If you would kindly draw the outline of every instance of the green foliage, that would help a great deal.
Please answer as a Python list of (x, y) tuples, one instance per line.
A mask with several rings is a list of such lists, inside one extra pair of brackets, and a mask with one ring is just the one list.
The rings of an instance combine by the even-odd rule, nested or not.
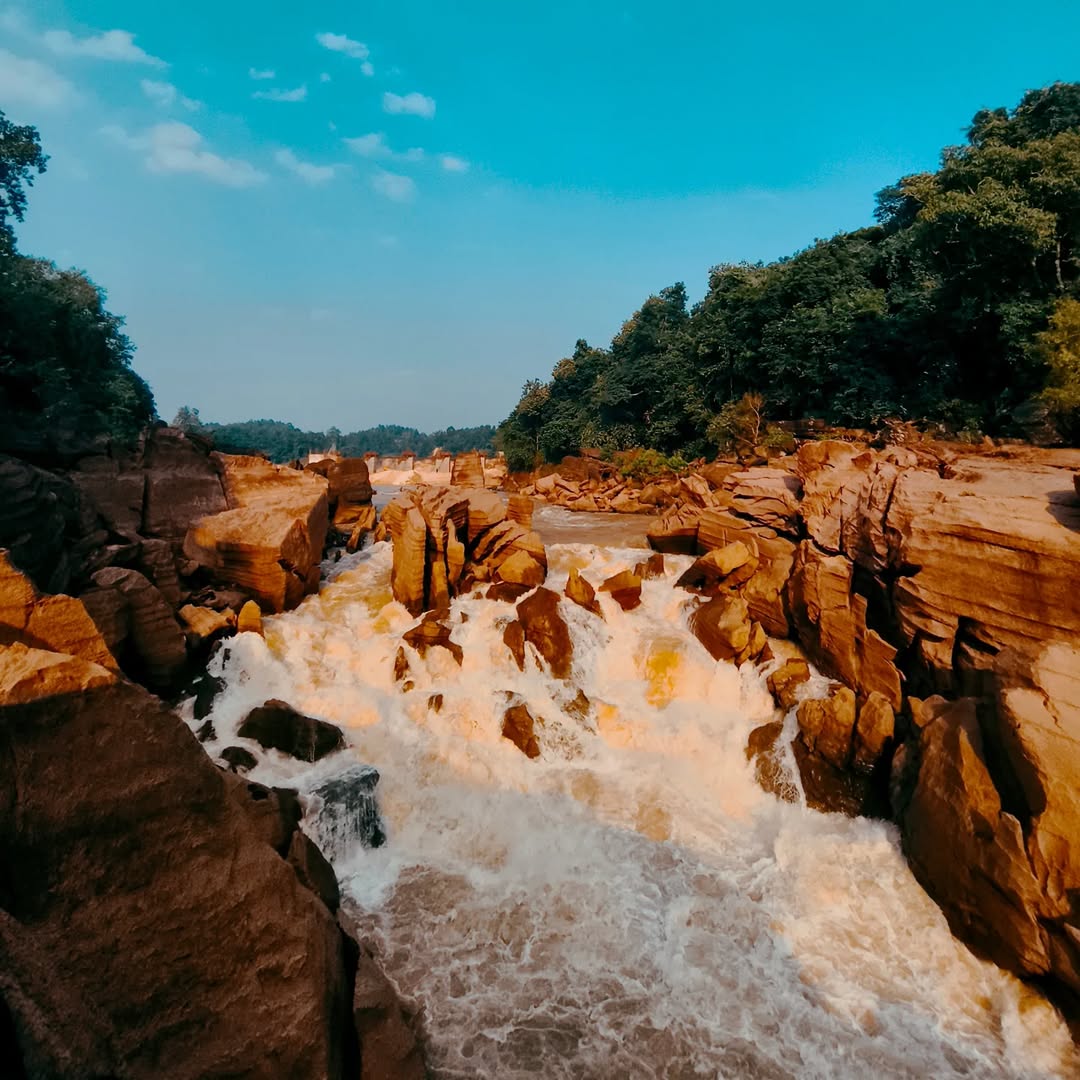
[[(394, 456), (410, 450), (422, 457), (429, 456), (436, 448), (455, 453), (476, 449), (490, 451), (495, 429), (489, 425), (457, 429), (452, 427), (432, 433), (421, 433), (417, 429), (393, 425), (382, 425), (345, 434), (332, 427), (326, 431), (305, 431), (289, 423), (276, 420), (252, 420), (235, 423), (198, 423), (196, 430), (213, 438), (216, 448), (228, 453), (260, 453), (279, 463), (301, 458), (310, 451), (323, 452), (335, 445), (343, 456), (361, 456), (370, 450), (383, 456)], [(185, 406), (180, 412), (193, 413), (198, 421), (198, 411)]]
[(746, 393), (737, 401), (727, 402), (710, 422), (706, 432), (707, 439), (720, 450), (745, 450), (760, 445), (764, 423), (764, 399), (760, 394)]
[(123, 320), (105, 309), (105, 293), (79, 270), (61, 270), (49, 261), (22, 256), (16, 249), (12, 221), (22, 221), (26, 208), (25, 188), (32, 185), (34, 175), (44, 172), (47, 159), (41, 150), (36, 129), (12, 125), (0, 112), (0, 450), (38, 458), (69, 451), (101, 436), (131, 442), (155, 414), (153, 397), (146, 383), (130, 368), (134, 348), (122, 330)]
[(1049, 384), (1041, 395), (1042, 403), (1047, 407), (1051, 421), (1062, 437), (1075, 444), (1080, 438), (1080, 301), (1067, 297), (1059, 301), (1050, 320), (1050, 327), (1039, 336), (1037, 347), (1049, 370)]
[(573, 356), (558, 362), (549, 381), (527, 384), (528, 396), (499, 428), (502, 445), (514, 448), (521, 467), (593, 446), (609, 453), (635, 446), (688, 456), (770, 438), (765, 425), (754, 435), (742, 430), (737, 404), (747, 393), (763, 395), (762, 419), (817, 417), (837, 426), (878, 426), (888, 419), (936, 421), (955, 433), (1023, 434), (1033, 401), (1042, 402), (1064, 424), (1073, 383), (1053, 367), (1040, 337), (1060, 302), (1080, 298), (1080, 84), (1060, 83), (1027, 93), (1015, 109), (984, 110), (973, 119), (965, 145), (945, 148), (938, 171), (904, 177), (878, 194), (876, 225), (816, 242), (805, 250), (767, 265), (727, 264), (712, 268), (705, 297), (689, 311), (681, 283), (650, 297), (603, 350), (579, 340)]
[(687, 462), (677, 454), (668, 456), (654, 449), (636, 449), (617, 453), (613, 460), (623, 477), (646, 483), (662, 477), (680, 473), (687, 469)]

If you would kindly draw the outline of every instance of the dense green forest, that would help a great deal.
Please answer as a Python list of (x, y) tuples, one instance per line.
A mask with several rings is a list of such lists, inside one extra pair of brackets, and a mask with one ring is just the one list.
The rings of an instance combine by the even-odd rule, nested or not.
[(130, 368), (134, 349), (122, 330), (123, 320), (105, 310), (105, 293), (80, 271), (58, 269), (52, 262), (19, 254), (13, 225), (24, 220), (28, 189), (47, 166), (36, 128), (12, 124), (0, 111), (0, 451), (46, 458), (84, 448), (88, 441), (105, 436), (131, 442), (156, 413), (150, 387)]
[(876, 225), (829, 238), (771, 264), (723, 264), (712, 269), (705, 298), (690, 309), (681, 282), (648, 298), (605, 349), (579, 339), (572, 355), (557, 363), (549, 380), (530, 380), (496, 438), (515, 470), (594, 446), (609, 451), (641, 446), (690, 458), (720, 450), (731, 436), (733, 414), (744, 395), (761, 396), (766, 419), (818, 417), (841, 426), (873, 426), (888, 418), (935, 421), (957, 434), (1029, 435), (1075, 443), (1080, 426), (1080, 84), (1060, 83), (1027, 93), (1015, 109), (982, 110), (973, 118), (965, 144), (944, 149), (938, 171), (905, 177), (877, 194)]
[(384, 455), (397, 455), (409, 450), (420, 456), (429, 456), (437, 447), (454, 453), (476, 449), (490, 451), (495, 431), (492, 425), (457, 429), (453, 427), (431, 433), (421, 433), (417, 429), (395, 425), (382, 425), (345, 434), (334, 428), (325, 431), (304, 431), (290, 423), (274, 420), (257, 420), (224, 424), (201, 421), (198, 410), (184, 405), (172, 422), (177, 426), (209, 436), (217, 448), (232, 453), (255, 452), (265, 454), (275, 461), (284, 462), (301, 457), (309, 451), (324, 451), (335, 445), (344, 456), (359, 456), (369, 451)]

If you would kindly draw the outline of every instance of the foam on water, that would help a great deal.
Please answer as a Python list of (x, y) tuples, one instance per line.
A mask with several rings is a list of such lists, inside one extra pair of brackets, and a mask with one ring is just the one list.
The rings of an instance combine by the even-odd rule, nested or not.
[[(602, 595), (605, 622), (564, 601), (576, 653), (571, 683), (554, 681), (532, 654), (520, 673), (501, 639), (514, 607), (477, 598), (454, 601), (454, 639), (465, 651), (460, 669), (445, 650), (408, 655), (414, 689), (403, 695), (393, 681), (393, 656), (412, 619), (389, 595), (390, 547), (384, 543), (334, 565), (333, 580), (295, 612), (266, 621), (267, 639), (241, 635), (217, 663), (228, 684), (211, 713), (221, 749), (249, 708), (275, 696), (345, 728), (351, 750), (306, 767), (271, 752), (251, 777), (311, 792), (362, 762), (376, 766), (387, 842), (376, 850), (356, 847), (335, 861), (349, 903), (401, 992), (423, 1009), (434, 1068), (442, 1077), (1052, 1077), (1078, 1075), (1080, 1063), (1062, 1021), (1045, 1001), (1019, 981), (974, 957), (952, 938), (940, 912), (914, 881), (890, 824), (813, 813), (760, 791), (744, 754), (748, 732), (775, 715), (760, 674), (713, 662), (687, 629), (688, 596), (671, 582), (689, 560), (668, 557), (668, 578), (644, 582), (642, 607), (627, 614)], [(573, 564), (595, 583), (639, 560), (642, 552), (570, 544), (551, 548), (549, 586), (560, 590)], [(523, 700), (539, 719), (540, 759), (529, 760), (500, 734), (507, 700)], [(573, 702), (581, 689), (592, 703), (586, 713)], [(444, 697), (438, 713), (428, 703), (436, 692)]]

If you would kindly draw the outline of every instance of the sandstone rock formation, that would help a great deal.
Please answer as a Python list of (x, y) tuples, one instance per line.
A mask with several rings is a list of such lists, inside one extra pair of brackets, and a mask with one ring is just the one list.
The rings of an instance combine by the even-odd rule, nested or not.
[[(0, 786), (11, 795), (0, 807), (0, 849), (5, 883), (0, 912), (0, 986), (8, 1066), (25, 1076), (207, 1077), (423, 1075), (393, 1072), (398, 1062), (376, 1033), (408, 1020), (383, 987), (376, 1016), (364, 1017), (366, 998), (352, 989), (378, 982), (372, 958), (343, 935), (326, 903), (300, 880), (319, 876), (311, 852), (291, 821), (274, 811), (276, 794), (216, 769), (182, 722), (148, 694), (130, 684), (116, 684), (0, 709)], [(366, 1021), (359, 1032), (350, 1015), (350, 1001)]]
[(603, 618), (599, 603), (596, 599), (595, 589), (580, 573), (576, 567), (571, 567), (563, 595), (587, 610)]
[(502, 735), (516, 746), (529, 758), (539, 757), (541, 752), (535, 732), (536, 721), (529, 709), (524, 703), (518, 703), (508, 707), (505, 711), (502, 728)]
[(549, 666), (553, 675), (557, 678), (565, 680), (570, 677), (573, 658), (573, 648), (567, 625), (559, 610), (559, 595), (547, 588), (539, 588), (517, 605), (518, 620), (522, 628), (524, 640), (532, 645)]
[(197, 521), (188, 530), (184, 540), (184, 555), (209, 570), (217, 581), (246, 588), (267, 611), (279, 612), (296, 606), (306, 593), (317, 589), (320, 562), (328, 526), (327, 482), (320, 477), (273, 465), (260, 458), (214, 454), (221, 471), (229, 509)]
[(451, 598), (485, 581), (504, 587), (494, 595), (509, 598), (515, 590), (531, 588), (542, 583), (547, 573), (547, 555), (540, 537), (507, 517), (505, 508), (498, 496), (490, 492), (452, 488), (429, 488), (400, 495), (384, 509), (382, 522), (394, 547), (391, 581), (394, 598), (415, 615), (427, 610), (445, 610)]
[(642, 583), (641, 578), (628, 569), (614, 575), (603, 582), (599, 591), (609, 593), (624, 611), (629, 611), (639, 606), (641, 602), (641, 591)]
[(451, 486), (484, 489), (485, 481), (482, 462), (479, 453), (475, 451), (471, 451), (456, 454), (453, 461), (451, 476)]

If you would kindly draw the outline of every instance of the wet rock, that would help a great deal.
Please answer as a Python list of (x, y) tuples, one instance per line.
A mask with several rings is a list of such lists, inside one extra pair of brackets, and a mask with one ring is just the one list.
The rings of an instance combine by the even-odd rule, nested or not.
[(540, 746), (535, 733), (536, 721), (525, 704), (515, 704), (505, 710), (502, 731), (503, 737), (509, 740), (530, 758), (540, 757)]
[(255, 755), (245, 748), (237, 746), (231, 746), (224, 749), (219, 756), (225, 761), (232, 772), (246, 772), (255, 767), (258, 763)]
[(460, 666), (463, 660), (463, 651), (461, 646), (451, 640), (452, 626), (436, 612), (427, 612), (419, 624), (403, 634), (403, 641), (425, 658), (430, 648), (442, 648), (448, 651)]
[(767, 685), (778, 707), (787, 712), (796, 705), (798, 688), (810, 680), (810, 668), (806, 661), (798, 658), (791, 658), (783, 662), (767, 679)]
[(600, 591), (609, 593), (624, 611), (632, 610), (641, 604), (641, 579), (631, 571), (625, 570), (614, 575), (601, 584)]
[(779, 742), (783, 728), (783, 722), (777, 721), (756, 727), (750, 734), (746, 751), (747, 760), (754, 762), (756, 781), (763, 790), (789, 802), (797, 801), (797, 793), (780, 758)]
[(715, 660), (733, 660), (750, 644), (751, 624), (746, 603), (739, 596), (721, 595), (711, 599), (694, 610), (690, 617), (690, 629)]
[(580, 573), (576, 567), (572, 567), (563, 593), (571, 600), (587, 610), (603, 618), (599, 602), (596, 599), (594, 588)]
[(437, 713), (441, 712), (444, 702), (444, 695), (441, 693), (437, 693), (429, 696), (428, 703), (428, 709), (433, 712)]
[(722, 586), (735, 587), (752, 577), (757, 565), (757, 558), (745, 543), (736, 541), (710, 551), (696, 560), (676, 581), (676, 586), (703, 593), (712, 593)]
[(333, 724), (302, 714), (283, 701), (272, 699), (249, 712), (237, 731), (238, 737), (253, 739), (265, 748), (278, 750), (302, 761), (313, 762), (345, 747), (344, 734)]
[(808, 750), (814, 752), (841, 770), (845, 769), (851, 757), (856, 717), (856, 702), (854, 692), (847, 687), (839, 687), (827, 699), (811, 699), (802, 701), (798, 706), (797, 717), (801, 738)]
[(513, 620), (506, 627), (503, 633), (503, 641), (510, 651), (519, 669), (524, 672), (525, 666), (525, 633), (522, 625), (518, 620)]
[(697, 507), (675, 508), (663, 516), (658, 523), (647, 531), (647, 541), (653, 550), (661, 553), (681, 555), (695, 554), (697, 549), (699, 520), (701, 512)]
[(236, 629), (237, 633), (253, 632), (263, 637), (263, 630), (262, 613), (257, 603), (252, 600), (248, 600), (242, 606), (238, 615)]
[(313, 793), (320, 801), (318, 810), (313, 816), (311, 827), (320, 848), (332, 861), (346, 857), (357, 844), (367, 848), (378, 848), (386, 842), (385, 829), (378, 809), (376, 790), (380, 777), (377, 769), (368, 765), (358, 765), (320, 786)]
[(200, 742), (204, 743), (216, 740), (217, 736), (212, 720), (206, 719), (200, 726), (196, 732), (196, 736)]
[(655, 552), (645, 561), (636, 564), (633, 573), (644, 580), (658, 579), (665, 576), (666, 570), (663, 554), (659, 552)]
[(518, 604), (517, 611), (525, 640), (533, 645), (549, 666), (554, 677), (565, 680), (570, 677), (573, 658), (573, 647), (567, 626), (559, 611), (559, 596), (551, 590), (541, 587)]
[(531, 554), (523, 550), (518, 550), (500, 564), (496, 572), (497, 579), (513, 584), (533, 587), (543, 584), (546, 577), (546, 568), (539, 563)]
[(409, 673), (410, 669), (404, 647), (399, 646), (395, 653), (394, 670), (394, 681), (400, 683)]
[(887, 810), (884, 793), (871, 777), (845, 769), (839, 769), (824, 757), (808, 748), (801, 737), (797, 737), (791, 742), (808, 808), (823, 812), (834, 812), (852, 816), (884, 816)]
[(503, 602), (515, 603), (532, 589), (531, 585), (516, 584), (504, 581), (499, 581), (492, 584), (484, 595), (488, 599)]
[(864, 772), (872, 772), (892, 745), (895, 728), (895, 717), (892, 707), (882, 694), (874, 692), (860, 705), (854, 737), (854, 768)]
[(1029, 862), (1021, 822), (1005, 808), (990, 771), (973, 699), (947, 703), (938, 699), (937, 715), (920, 730), (917, 743), (918, 764), (915, 785), (899, 814), (905, 853), (918, 880), (944, 911), (955, 933), (1004, 966), (1030, 974), (1047, 974), (1051, 967), (1049, 940), (1038, 918), (1043, 892)]
[(416, 1019), (403, 1008), (392, 985), (367, 950), (360, 946), (358, 952), (353, 1002), (353, 1018), (359, 1041), (361, 1063), (360, 1080), (426, 1080), (429, 1075), (416, 1030), (418, 1026)]

